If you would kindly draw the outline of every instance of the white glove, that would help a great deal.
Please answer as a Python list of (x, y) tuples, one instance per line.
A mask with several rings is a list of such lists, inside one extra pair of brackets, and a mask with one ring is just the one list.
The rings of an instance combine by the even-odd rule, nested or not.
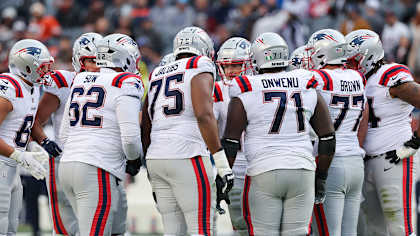
[(49, 166), (49, 160), (50, 156), (46, 150), (40, 145), (36, 142), (34, 141), (30, 141), (26, 149), (30, 152), (41, 152), (45, 155), (40, 155), (34, 156), (44, 167), (44, 168), (48, 170)]
[(45, 158), (45, 153), (43, 152), (23, 152), (16, 149), (15, 149), (13, 153), (10, 156), (10, 158), (16, 160), (18, 164), (19, 164), (30, 172), (32, 176), (36, 178), (38, 180), (42, 180), (48, 174), (47, 169), (37, 160), (42, 160), (46, 158), (48, 158), (48, 154)]
[(400, 159), (404, 159), (409, 157), (413, 155), (417, 152), (417, 149), (412, 149), (414, 148), (410, 147), (404, 145), (402, 146), (396, 150), (396, 154)]
[(224, 186), (222, 188), (222, 192), (224, 192), (228, 193), (231, 189), (233, 187), (233, 183), (234, 177), (232, 170), (229, 165), (224, 149), (212, 154), (218, 174), (224, 182)]

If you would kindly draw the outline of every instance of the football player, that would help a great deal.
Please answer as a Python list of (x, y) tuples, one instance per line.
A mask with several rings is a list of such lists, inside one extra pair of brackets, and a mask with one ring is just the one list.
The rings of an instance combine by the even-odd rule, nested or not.
[(366, 150), (365, 163), (365, 178), (363, 190), (363, 195), (365, 199), (362, 203), (362, 210), (366, 217), (369, 235), (415, 235), (414, 228), (414, 189), (417, 160), (413, 157), (420, 145), (419, 129), (413, 133), (410, 124), (410, 114), (414, 107), (420, 108), (420, 86), (414, 80), (407, 66), (394, 63), (385, 63), (384, 58), (384, 51), (379, 37), (376, 33), (369, 30), (357, 30), (346, 35), (346, 41), (354, 53), (347, 64), (357, 69), (366, 76), (367, 82), (365, 90), (369, 107), (369, 120), (365, 127), (366, 137), (362, 146)]
[(101, 67), (100, 72), (87, 72), (79, 73), (74, 79), (69, 98), (64, 112), (65, 116), (61, 126), (60, 137), (64, 147), (59, 168), (59, 175), (64, 192), (70, 202), (78, 220), (80, 235), (109, 235), (113, 232), (113, 221), (117, 211), (125, 211), (126, 209), (120, 207), (120, 194), (119, 186), (125, 175), (126, 160), (139, 163), (142, 151), (141, 146), (139, 120), (139, 114), (141, 107), (141, 101), (144, 91), (141, 79), (137, 74), (137, 62), (140, 58), (140, 54), (137, 44), (128, 36), (121, 34), (112, 34), (105, 37), (97, 43), (96, 64)]
[(0, 163), (1, 167), (0, 190), (0, 235), (4, 236), (16, 234), (18, 225), (18, 217), (22, 202), (22, 186), (17, 167), (18, 164), (27, 170), (38, 180), (43, 179), (47, 174), (47, 169), (42, 165), (48, 162), (48, 154), (39, 146), (32, 151), (26, 151), (26, 147), (29, 140), (34, 119), (37, 110), (40, 91), (39, 90), (40, 84), (46, 83), (47, 76), (51, 71), (53, 60), (46, 46), (37, 40), (25, 39), (14, 44), (9, 53), (9, 73), (0, 74)]
[[(226, 123), (227, 114), (229, 101), (230, 101), (229, 92), (229, 88), (234, 78), (241, 75), (252, 75), (252, 71), (250, 55), (250, 42), (243, 38), (235, 37), (229, 39), (223, 43), (218, 52), (216, 63), (219, 74), (222, 80), (216, 82), (213, 95), (214, 101), (213, 109), (215, 117), (218, 122), (219, 130), (219, 134), (223, 135)], [(242, 149), (238, 152), (237, 157), (232, 167), (232, 170), (235, 177), (234, 185), (229, 194), (230, 198), (229, 211), (233, 229), (240, 235), (248, 235), (247, 228), (245, 221), (243, 220), (240, 201), (240, 197), (243, 189), (247, 163)]]
[(364, 172), (363, 158), (364, 150), (360, 147), (357, 135), (364, 108), (364, 89), (365, 81), (364, 76), (355, 70), (343, 68), (346, 57), (347, 45), (343, 35), (338, 31), (330, 29), (323, 29), (312, 34), (305, 48), (309, 53), (309, 66), (313, 69), (317, 79), (322, 85), (317, 88), (328, 106), (330, 116), (333, 122), (336, 138), (336, 151), (326, 179), (326, 197), (324, 203), (320, 202), (314, 206), (314, 220), (312, 229), (320, 235), (357, 235), (357, 226)]
[[(69, 235), (76, 235), (78, 231), (77, 220), (69, 202), (65, 196), (62, 190), (58, 174), (58, 169), (62, 145), (59, 139), (59, 131), (64, 113), (64, 108), (70, 93), (70, 87), (76, 74), (85, 71), (95, 72), (100, 71), (95, 62), (96, 54), (96, 44), (103, 36), (93, 32), (83, 34), (75, 40), (73, 47), (73, 53), (72, 62), (75, 72), (63, 70), (56, 70), (50, 75), (52, 79), (53, 85), (45, 88), (44, 93), (39, 103), (32, 133), (32, 138), (38, 142), (49, 154), (52, 158), (49, 159), (49, 174), (46, 179), (50, 202), (51, 215), (53, 223), (53, 228), (56, 234)], [(52, 118), (52, 123), (54, 131), (54, 139), (56, 142), (49, 140), (43, 131), (42, 128), (47, 122), (50, 117)]]
[(289, 70), (300, 69), (309, 69), (309, 66), (308, 61), (309, 63), (308, 56), (308, 52), (306, 48), (306, 45), (299, 47), (293, 51), (290, 57), (289, 64)]
[(147, 149), (146, 161), (152, 187), (156, 195), (158, 209), (162, 216), (165, 235), (172, 235), (204, 235), (212, 235), (214, 224), (214, 212), (216, 200), (215, 176), (213, 172), (211, 153), (217, 170), (217, 174), (222, 182), (224, 194), (230, 191), (233, 185), (233, 175), (219, 138), (217, 123), (213, 113), (213, 100), (212, 95), (216, 70), (212, 60), (214, 53), (213, 42), (205, 31), (197, 27), (187, 27), (178, 32), (174, 40), (173, 52), (175, 57), (175, 61), (164, 66), (155, 68), (151, 76), (148, 97), (146, 101), (148, 105), (143, 108), (142, 129), (144, 145)]
[[(314, 89), (318, 84), (312, 72), (302, 69), (285, 72), (288, 65), (288, 46), (282, 37), (274, 33), (262, 33), (253, 43), (251, 49), (251, 55), (257, 67), (258, 75), (236, 77), (230, 92), (232, 98), (229, 105), (226, 129), (222, 142), (226, 148), (229, 159), (234, 159), (240, 147), (240, 140), (242, 133), (245, 129), (245, 156), (248, 161), (242, 202), (243, 216), (247, 224), (249, 235), (303, 235), (307, 233), (315, 197), (319, 200), (325, 196), (324, 182), (335, 148), (335, 140), (334, 131), (327, 106), (319, 93)], [(318, 147), (319, 153), (319, 165), (316, 171), (315, 159), (312, 154), (313, 148), (309, 134), (310, 125), (314, 128), (320, 139)]]

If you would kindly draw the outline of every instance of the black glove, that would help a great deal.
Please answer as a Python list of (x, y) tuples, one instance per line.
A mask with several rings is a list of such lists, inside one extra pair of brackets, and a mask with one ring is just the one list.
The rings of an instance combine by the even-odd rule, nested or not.
[[(220, 202), (224, 199), (227, 204), (230, 204), (230, 201), (228, 193), (232, 189), (233, 185), (233, 178), (228, 180), (228, 177), (226, 176), (223, 178), (218, 175), (216, 177), (217, 201), (216, 202), (216, 208), (220, 215), (221, 214), (225, 214), (225, 210), (220, 206)], [(225, 189), (224, 191), (222, 190)]]
[(385, 154), (385, 159), (389, 159), (390, 163), (398, 164), (401, 159), (403, 159), (408, 158), (416, 153), (420, 146), (420, 139), (417, 135), (417, 131), (416, 133), (415, 131), (411, 139), (405, 142), (402, 146), (395, 150), (389, 151)]
[(55, 142), (50, 140), (47, 138), (46, 138), (42, 140), (41, 145), (47, 152), (50, 156), (55, 157), (59, 156), (62, 151), (60, 147)]
[(319, 204), (324, 202), (326, 194), (326, 189), (325, 189), (327, 177), (328, 176), (327, 173), (321, 173), (317, 172), (316, 174), (315, 185), (315, 204)]
[(131, 160), (127, 160), (126, 163), (126, 173), (131, 174), (129, 175), (133, 176), (137, 175), (140, 170), (141, 165), (141, 158), (137, 158), (139, 159)]

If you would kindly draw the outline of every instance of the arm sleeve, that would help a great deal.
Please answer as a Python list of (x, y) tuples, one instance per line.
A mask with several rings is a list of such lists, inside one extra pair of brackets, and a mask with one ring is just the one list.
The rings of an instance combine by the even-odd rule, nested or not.
[(65, 105), (65, 109), (63, 114), (63, 118), (61, 124), (59, 132), (59, 137), (60, 141), (64, 147), (68, 137), (68, 131), (70, 122), (69, 117), (69, 108), (71, 100), (69, 97)]
[(141, 99), (143, 97), (144, 89), (142, 82), (135, 78), (129, 78), (124, 81), (120, 89), (120, 95), (116, 99), (116, 111), (118, 123), (120, 128), (122, 145), (123, 149), (125, 155), (128, 160), (133, 160), (139, 158), (142, 153), (141, 135), (139, 119), (139, 114), (142, 106)]

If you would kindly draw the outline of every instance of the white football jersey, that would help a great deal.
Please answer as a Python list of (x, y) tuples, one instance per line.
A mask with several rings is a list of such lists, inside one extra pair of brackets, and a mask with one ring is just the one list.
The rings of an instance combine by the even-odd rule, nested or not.
[(253, 76), (240, 76), (236, 78), (230, 91), (230, 97), (237, 97), (241, 100), (246, 112), (248, 124), (245, 133), (245, 155), (248, 162), (247, 175), (254, 176), (264, 172), (276, 169), (302, 169), (315, 170), (315, 162), (312, 154), (313, 149), (309, 134), (310, 126), (309, 121), (312, 116), (317, 103), (317, 94), (315, 88), (318, 83), (314, 77), (313, 72), (300, 69), (288, 72), (270, 73)]
[(122, 147), (121, 134), (116, 114), (116, 104), (120, 97), (129, 96), (141, 99), (144, 92), (144, 88), (140, 77), (132, 73), (126, 72), (116, 72), (110, 69), (102, 68), (100, 72), (83, 72), (76, 75), (72, 84), (69, 100), (66, 105), (66, 111), (68, 108), (70, 118), (66, 128), (67, 139), (65, 143), (61, 161), (66, 162), (76, 161), (85, 163), (96, 166), (109, 172), (118, 178), (123, 180), (125, 173), (125, 163), (126, 161)]
[[(35, 86), (30, 86), (17, 76), (10, 73), (0, 74), (0, 96), (11, 102), (13, 109), (6, 117), (0, 126), (0, 138), (9, 145), (17, 149), (22, 151), (26, 150), (26, 146), (30, 138), (31, 131), (38, 106), (40, 93), (39, 92), (39, 87)], [(13, 166), (17, 165), (16, 161), (0, 155), (1, 161)]]
[(214, 63), (209, 58), (202, 56), (197, 56), (189, 58), (181, 59), (164, 66), (158, 67), (152, 72), (149, 84), (148, 103), (148, 110), (152, 126), (151, 135), (150, 133), (151, 143), (148, 148), (146, 159), (182, 159), (191, 158), (195, 156), (210, 156), (200, 132), (192, 105), (191, 90), (191, 82), (194, 76), (206, 72), (216, 75)]
[(367, 80), (366, 90), (366, 94), (369, 106), (369, 126), (365, 141), (363, 146), (367, 155), (375, 155), (382, 154), (388, 151), (394, 150), (401, 146), (406, 141), (410, 139), (412, 135), (411, 123), (411, 119), (410, 115), (414, 107), (408, 103), (400, 99), (390, 97), (389, 88), (404, 82), (409, 82), (414, 80), (408, 68), (404, 65), (392, 63), (384, 65), (374, 74)]
[(63, 118), (65, 106), (69, 97), (70, 93), (70, 88), (74, 78), (76, 76), (76, 72), (72, 72), (64, 70), (56, 70), (50, 75), (53, 80), (53, 85), (51, 86), (45, 87), (44, 91), (54, 95), (58, 98), (59, 102), (59, 106), (57, 110), (51, 115), (51, 119), (54, 131), (54, 139), (61, 149), (62, 148), (62, 144), (59, 138), (59, 132)]
[(336, 147), (335, 156), (364, 156), (364, 150), (359, 145), (357, 134), (364, 107), (364, 103), (365, 99), (364, 94), (365, 80), (363, 75), (354, 70), (338, 68), (338, 69), (329, 70), (331, 69), (314, 70), (314, 74), (320, 85), (317, 88), (328, 106), (331, 119), (334, 125), (336, 140)]
[[(231, 86), (226, 85), (223, 81), (219, 81), (215, 83), (213, 96), (214, 100), (213, 111), (216, 119), (218, 123), (220, 137), (223, 137), (224, 132), (226, 125), (227, 120), (228, 106), (230, 101), (229, 92), (229, 87)], [(241, 144), (242, 149), (238, 151), (235, 161), (232, 168), (233, 173), (236, 178), (244, 179), (245, 177), (247, 165), (247, 161), (244, 154), (244, 133), (241, 138)]]

